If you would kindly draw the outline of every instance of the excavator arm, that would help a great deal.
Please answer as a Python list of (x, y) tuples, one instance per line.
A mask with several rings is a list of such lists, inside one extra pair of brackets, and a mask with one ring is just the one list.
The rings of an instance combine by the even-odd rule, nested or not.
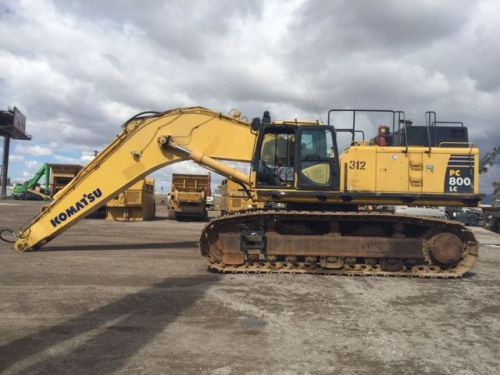
[(37, 173), (36, 173), (34, 177), (29, 180), (26, 184), (26, 187), (28, 190), (33, 189), (36, 187), (41, 177), (44, 176), (44, 186), (43, 186), (47, 191), (49, 187), (50, 177), (50, 168), (48, 164), (44, 164)]
[(251, 185), (249, 176), (220, 162), (219, 160), (250, 162), (254, 149), (256, 136), (247, 122), (220, 114), (201, 107), (195, 107), (170, 110), (159, 113), (148, 112), (137, 115), (124, 124), (122, 133), (92, 161), (62, 190), (55, 195), (53, 201), (27, 225), (18, 232), (15, 247), (17, 251), (26, 251), (40, 247), (103, 205), (118, 194), (145, 176), (162, 167), (184, 160), (191, 160), (240, 184), (247, 186)]

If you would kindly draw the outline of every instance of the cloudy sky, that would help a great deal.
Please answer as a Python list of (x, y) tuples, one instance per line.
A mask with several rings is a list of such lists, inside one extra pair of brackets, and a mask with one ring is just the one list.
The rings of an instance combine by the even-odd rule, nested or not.
[[(500, 4), (498, 0), (425, 0), (414, 2), (403, 0), (358, 1), (270, 0), (159, 1), (109, 0), (0, 1), (0, 109), (16, 105), (27, 115), (32, 142), (13, 141), (10, 178), (19, 181), (31, 176), (46, 161), (86, 164), (92, 157), (94, 150), (102, 150), (120, 130), (120, 124), (133, 114), (145, 110), (163, 110), (177, 107), (199, 105), (223, 112), (238, 108), (249, 118), (261, 115), (264, 110), (270, 110), (273, 118), (325, 120), (327, 109), (353, 107), (403, 109), (416, 123), (423, 122), (425, 110), (436, 110), (440, 120), (461, 120), (468, 125), (471, 139), (485, 152), (500, 144)], [(197, 166), (183, 162), (156, 173), (157, 187), (169, 188), (169, 176), (172, 171), (203, 172)], [(482, 191), (489, 192), (493, 178), (500, 179), (499, 161), (481, 181)]]

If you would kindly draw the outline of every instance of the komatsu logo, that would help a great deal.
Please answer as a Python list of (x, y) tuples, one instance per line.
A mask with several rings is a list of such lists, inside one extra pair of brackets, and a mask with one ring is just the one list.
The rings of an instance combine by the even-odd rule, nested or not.
[(81, 210), (98, 199), (102, 197), (102, 193), (99, 187), (97, 189), (90, 193), (83, 195), (82, 199), (81, 199), (62, 212), (57, 215), (52, 219), (50, 220), (51, 224), (54, 228), (56, 227)]

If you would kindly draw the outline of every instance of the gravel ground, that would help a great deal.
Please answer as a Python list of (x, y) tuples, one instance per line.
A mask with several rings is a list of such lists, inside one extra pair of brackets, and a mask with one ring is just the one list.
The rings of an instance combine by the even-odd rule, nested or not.
[[(460, 280), (431, 280), (384, 278), (358, 278), (300, 275), (220, 275), (206, 272), (206, 262), (200, 257), (196, 243), (203, 223), (175, 222), (162, 218), (151, 222), (139, 223), (123, 223), (86, 219), (37, 252), (19, 254), (0, 242), (0, 373), (45, 374), (171, 373), (176, 374), (364, 374), (383, 373), (430, 374), (500, 374), (500, 236), (482, 229), (474, 229), (481, 245), (479, 262), (470, 276)], [(40, 206), (37, 202), (0, 201), (0, 228), (16, 228), (36, 213)], [(166, 214), (163, 206), (158, 213)]]

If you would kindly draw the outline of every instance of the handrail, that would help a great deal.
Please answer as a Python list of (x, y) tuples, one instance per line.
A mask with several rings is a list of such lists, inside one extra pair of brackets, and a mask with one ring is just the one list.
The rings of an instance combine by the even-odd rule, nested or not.
[(474, 147), (474, 143), (472, 142), (457, 142), (445, 141), (440, 143), (438, 147), (446, 147), (445, 144), (456, 145), (466, 145), (468, 147)]
[(356, 130), (356, 115), (358, 112), (369, 113), (385, 113), (392, 114), (392, 130), (394, 135), (395, 127), (396, 114), (403, 115), (404, 118), (404, 111), (385, 110), (375, 109), (330, 109), (328, 112), (327, 122), (329, 126), (333, 126), (333, 113), (338, 112), (352, 112), (352, 128), (346, 128), (334, 129), (337, 131), (350, 132), (352, 135), (352, 141), (356, 140), (355, 139), (355, 134), (362, 131)]
[[(437, 115), (435, 111), (426, 111), (425, 114), (426, 123), (427, 131), (428, 144), (429, 146), (428, 153), (430, 154), (432, 149), (431, 134), (430, 130), (431, 124), (436, 122), (437, 120)], [(434, 142), (435, 144), (435, 140), (434, 138)]]
[(459, 126), (464, 127), (464, 123), (460, 121), (436, 121), (432, 122), (431, 126), (435, 126), (434, 127), (438, 124), (443, 125), (461, 125)]

